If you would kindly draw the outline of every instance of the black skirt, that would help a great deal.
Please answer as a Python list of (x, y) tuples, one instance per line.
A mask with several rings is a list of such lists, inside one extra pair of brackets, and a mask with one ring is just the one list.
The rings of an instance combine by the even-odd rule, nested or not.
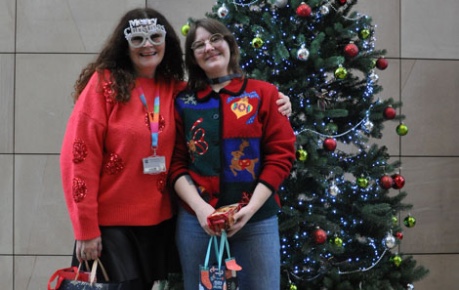
[[(175, 229), (176, 219), (174, 218), (153, 226), (101, 226), (102, 246), (102, 253), (100, 259), (108, 274), (110, 281), (114, 282), (135, 281), (139, 281), (148, 288), (152, 286), (154, 281), (167, 279), (168, 273), (181, 273), (180, 264), (175, 242)], [(79, 264), (74, 251), (72, 265), (77, 266)], [(99, 272), (97, 278), (99, 282), (104, 280), (102, 275)]]

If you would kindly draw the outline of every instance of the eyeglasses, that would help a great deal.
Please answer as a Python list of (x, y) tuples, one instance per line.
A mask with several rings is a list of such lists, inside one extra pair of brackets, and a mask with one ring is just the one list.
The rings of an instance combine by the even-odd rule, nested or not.
[(165, 34), (160, 33), (156, 32), (152, 32), (148, 33), (144, 32), (135, 32), (126, 37), (127, 40), (130, 46), (134, 48), (139, 48), (145, 45), (146, 41), (148, 40), (151, 44), (156, 45), (161, 45), (165, 40)]
[(212, 46), (214, 47), (218, 45), (224, 40), (224, 36), (223, 35), (219, 33), (216, 33), (212, 35), (206, 40), (204, 41), (195, 41), (191, 46), (191, 48), (195, 53), (200, 54), (204, 52), (206, 47), (206, 43), (208, 43)]

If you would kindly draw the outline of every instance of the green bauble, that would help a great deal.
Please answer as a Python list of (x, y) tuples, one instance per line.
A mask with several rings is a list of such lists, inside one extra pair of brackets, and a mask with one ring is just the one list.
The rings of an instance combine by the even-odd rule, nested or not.
[(408, 131), (408, 127), (404, 124), (402, 123), (397, 126), (396, 131), (399, 136), (403, 136), (407, 135)]
[(296, 158), (300, 161), (305, 162), (307, 160), (308, 154), (305, 150), (301, 149), (298, 149), (296, 152)]
[(369, 184), (369, 182), (367, 178), (363, 177), (359, 177), (358, 179), (357, 177), (357, 185), (362, 188), (366, 188)]
[(339, 79), (345, 79), (347, 76), (347, 70), (343, 67), (342, 66), (338, 67), (335, 71), (335, 77)]
[(260, 37), (255, 37), (252, 41), (252, 46), (257, 49), (262, 47), (264, 42), (263, 41)]
[(413, 217), (409, 215), (410, 216), (407, 216), (404, 220), (404, 225), (409, 228), (410, 228), (414, 227), (416, 223), (416, 219)]
[(399, 267), (401, 265), (402, 261), (402, 260), (401, 256), (397, 255), (394, 256), (390, 258), (391, 262), (393, 262), (395, 266)]
[(360, 36), (362, 39), (367, 39), (370, 35), (371, 34), (370, 30), (366, 29), (363, 29), (362, 31), (361, 29)]
[(343, 243), (342, 239), (338, 237), (335, 237), (333, 240), (334, 245), (340, 247), (342, 247)]

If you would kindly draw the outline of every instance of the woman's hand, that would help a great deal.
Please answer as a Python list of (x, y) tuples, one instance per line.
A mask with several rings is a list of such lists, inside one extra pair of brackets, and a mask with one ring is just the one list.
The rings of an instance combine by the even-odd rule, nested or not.
[(289, 97), (285, 95), (281, 92), (279, 92), (279, 98), (276, 102), (277, 105), (279, 105), (279, 107), (278, 109), (281, 114), (286, 116), (288, 117), (290, 116), (292, 112), (291, 103)]
[(76, 256), (79, 262), (91, 260), (95, 260), (100, 257), (102, 250), (102, 240), (100, 236), (96, 238), (91, 240), (77, 240), (76, 243)]
[(227, 231), (228, 238), (229, 237), (230, 237), (237, 233), (240, 229), (242, 229), (255, 213), (249, 206), (245, 206), (240, 209), (237, 213), (235, 213), (233, 217), (235, 222), (234, 223)]
[(218, 233), (212, 230), (209, 226), (207, 221), (207, 217), (212, 214), (215, 210), (210, 204), (205, 203), (198, 211), (195, 211), (198, 221), (201, 226), (206, 233), (210, 235), (220, 235), (220, 233)]

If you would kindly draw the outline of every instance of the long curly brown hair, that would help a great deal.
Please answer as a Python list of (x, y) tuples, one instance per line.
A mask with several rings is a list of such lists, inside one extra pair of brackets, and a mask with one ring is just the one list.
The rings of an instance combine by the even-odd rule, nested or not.
[(109, 37), (95, 61), (88, 64), (82, 71), (74, 86), (73, 98), (75, 103), (92, 76), (96, 71), (102, 75), (105, 68), (111, 72), (111, 80), (106, 80), (111, 83), (111, 90), (115, 92), (114, 97), (116, 101), (123, 102), (127, 102), (130, 98), (130, 93), (135, 84), (135, 80), (136, 74), (134, 66), (129, 55), (129, 46), (124, 35), (124, 29), (129, 26), (129, 20), (148, 18), (156, 18), (158, 23), (164, 26), (166, 30), (166, 34), (165, 43), (166, 47), (164, 57), (162, 61), (156, 70), (155, 77), (156, 81), (170, 82), (174, 80), (184, 80), (184, 66), (183, 55), (179, 39), (172, 26), (162, 14), (151, 8), (138, 8), (129, 11), (123, 16), (110, 37)]

